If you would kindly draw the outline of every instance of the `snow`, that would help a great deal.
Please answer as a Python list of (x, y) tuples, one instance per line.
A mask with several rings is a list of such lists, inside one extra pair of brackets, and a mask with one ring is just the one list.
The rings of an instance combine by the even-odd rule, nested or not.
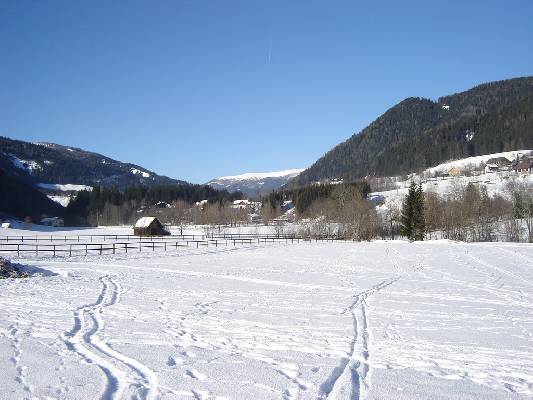
[(206, 248), (185, 248), (172, 252), (138, 253), (53, 259), (42, 256), (20, 260), (33, 275), (30, 279), (0, 280), (0, 375), (1, 398), (92, 398), (201, 399), (378, 399), (524, 399), (533, 397), (533, 246), (513, 244), (406, 243), (381, 241), (372, 243), (333, 242)]
[(68, 195), (47, 195), (47, 197), (59, 204), (63, 206), (63, 207), (67, 207), (71, 200), (71, 197)]
[(304, 170), (300, 169), (292, 169), (289, 170), (261, 173), (249, 173), (233, 176), (226, 176), (211, 180), (206, 183), (215, 189), (233, 191), (239, 191), (249, 198), (254, 198), (258, 195), (265, 195), (272, 191), (276, 190), (298, 175)]
[(9, 154), (10, 157), (14, 166), (20, 169), (26, 170), (30, 174), (38, 170), (42, 170), (42, 166), (37, 162), (33, 160), (25, 160), (17, 158), (14, 154)]
[(477, 168), (483, 163), (492, 158), (504, 157), (511, 161), (516, 159), (518, 156), (522, 156), (530, 154), (533, 154), (533, 150), (519, 150), (517, 151), (511, 151), (491, 154), (466, 158), (458, 160), (450, 161), (443, 163), (431, 168), (427, 169), (427, 172), (432, 173), (448, 173), (449, 170), (454, 167), (462, 169), (473, 167)]
[(131, 168), (131, 173), (134, 175), (140, 175), (145, 178), (149, 178), (150, 176), (150, 174), (149, 173), (135, 168)]
[(74, 191), (83, 191), (81, 190), (92, 191), (93, 187), (91, 186), (75, 184), (57, 184), (39, 183), (37, 186), (42, 189), (47, 190), (67, 192)]
[(140, 217), (135, 224), (135, 228), (145, 228), (149, 227), (152, 222), (157, 218), (154, 217)]
[(246, 173), (238, 175), (233, 176), (229, 176), (219, 177), (213, 181), (220, 181), (229, 180), (233, 181), (250, 180), (260, 180), (268, 178), (274, 178), (287, 177), (291, 178), (296, 176), (300, 174), (305, 169), (292, 169), (288, 170), (278, 171), (273, 172), (259, 173)]
[(514, 179), (519, 180), (533, 186), (533, 175), (518, 175), (513, 171), (496, 171), (488, 173), (481, 172), (477, 175), (467, 176), (455, 176), (427, 177), (432, 175), (447, 174), (453, 168), (457, 168), (461, 171), (471, 168), (480, 168), (481, 164), (492, 158), (503, 157), (513, 161), (518, 155), (522, 156), (533, 153), (532, 149), (516, 151), (497, 153), (451, 161), (428, 169), (419, 174), (413, 174), (408, 180), (395, 182), (397, 189), (373, 192), (369, 194), (369, 199), (384, 199), (384, 203), (377, 207), (378, 211), (385, 212), (393, 208), (400, 208), (404, 198), (407, 194), (411, 180), (422, 183), (423, 190), (427, 192), (432, 192), (442, 195), (447, 195), (458, 187), (466, 187), (469, 183), (486, 186), (488, 194), (492, 197), (496, 195), (507, 197), (507, 186), (509, 181)]

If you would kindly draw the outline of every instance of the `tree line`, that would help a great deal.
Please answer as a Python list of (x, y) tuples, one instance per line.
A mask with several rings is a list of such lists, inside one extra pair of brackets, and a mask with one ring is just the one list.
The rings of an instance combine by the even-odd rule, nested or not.
[(84, 224), (95, 225), (110, 225), (131, 224), (140, 216), (158, 209), (157, 203), (162, 202), (169, 204), (180, 210), (184, 208), (190, 208), (194, 203), (207, 200), (209, 204), (220, 204), (232, 201), (243, 197), (240, 192), (230, 193), (224, 190), (217, 190), (205, 185), (196, 185), (186, 184), (184, 185), (140, 186), (141, 185), (131, 186), (122, 191), (115, 187), (97, 187), (90, 191), (80, 191), (69, 203), (65, 211), (67, 222), (72, 225), (80, 225)]

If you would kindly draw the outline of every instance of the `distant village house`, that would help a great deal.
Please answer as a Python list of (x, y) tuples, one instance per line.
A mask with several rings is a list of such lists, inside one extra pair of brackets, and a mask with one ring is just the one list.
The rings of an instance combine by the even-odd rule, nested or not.
[(452, 167), (449, 171), (449, 176), (456, 177), (461, 175), (461, 172), (460, 168), (456, 167)]
[(531, 158), (525, 158), (521, 160), (520, 160), (515, 164), (514, 169), (517, 173), (528, 174), (529, 174), (533, 172), (533, 159)]
[(485, 167), (485, 173), (489, 173), (498, 172), (500, 168), (498, 165), (494, 164), (486, 164)]

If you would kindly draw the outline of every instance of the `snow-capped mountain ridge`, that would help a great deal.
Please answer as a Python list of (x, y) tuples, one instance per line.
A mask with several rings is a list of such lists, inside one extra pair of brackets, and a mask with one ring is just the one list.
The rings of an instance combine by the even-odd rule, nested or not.
[(286, 170), (260, 173), (246, 173), (238, 175), (220, 177), (207, 182), (207, 184), (216, 189), (224, 189), (230, 191), (241, 191), (245, 196), (250, 197), (267, 194), (271, 191), (276, 190), (285, 184), (291, 179), (299, 175), (304, 169), (290, 169)]
[(289, 169), (291, 170), (276, 171), (272, 172), (260, 173), (246, 173), (238, 175), (232, 176), (226, 176), (215, 179), (216, 181), (229, 180), (235, 181), (236, 180), (253, 180), (251, 179), (259, 180), (269, 178), (273, 178), (288, 177), (290, 178), (296, 176), (305, 169)]

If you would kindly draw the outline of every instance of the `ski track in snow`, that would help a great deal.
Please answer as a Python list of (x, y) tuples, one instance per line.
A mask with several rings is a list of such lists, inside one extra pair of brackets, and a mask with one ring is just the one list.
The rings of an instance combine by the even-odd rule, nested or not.
[(88, 362), (96, 364), (103, 372), (107, 380), (104, 392), (100, 398), (104, 399), (111, 399), (134, 398), (152, 400), (156, 399), (158, 387), (158, 380), (156, 374), (145, 365), (140, 362), (121, 353), (111, 348), (101, 337), (104, 326), (104, 321), (102, 317), (105, 308), (116, 305), (120, 301), (121, 287), (115, 277), (108, 275), (98, 278), (102, 285), (102, 289), (97, 299), (94, 303), (83, 305), (74, 312), (74, 326), (71, 331), (65, 334), (64, 339), (68, 348), (75, 352)]
[(352, 315), (354, 331), (354, 336), (350, 348), (349, 357), (342, 360), (340, 365), (334, 369), (327, 381), (322, 384), (319, 399), (333, 399), (337, 400), (346, 399), (358, 400), (363, 399), (370, 386), (369, 374), (370, 370), (369, 359), (370, 355), (369, 346), (369, 333), (367, 315), (367, 300), (372, 296), (401, 279), (405, 276), (403, 275), (391, 279), (383, 281), (373, 287), (354, 296), (354, 302), (342, 312), (345, 313), (349, 311)]
[[(533, 247), (505, 244), (484, 244), (379, 242), (375, 243), (314, 243), (200, 251), (188, 248), (174, 253), (79, 257), (52, 260), (30, 258), (24, 262), (57, 272), (57, 276), (0, 281), (0, 350), (5, 351), (5, 376), (0, 376), (0, 385), (10, 388), (0, 398), (205, 399), (325, 399), (432, 398), (434, 384), (440, 385), (442, 398), (520, 399), (533, 397)], [(420, 375), (428, 379), (423, 395), (418, 392)], [(476, 395), (463, 397), (461, 392), (465, 387)], [(40, 362), (41, 354), (49, 359)], [(44, 372), (43, 365), (53, 366)]]

